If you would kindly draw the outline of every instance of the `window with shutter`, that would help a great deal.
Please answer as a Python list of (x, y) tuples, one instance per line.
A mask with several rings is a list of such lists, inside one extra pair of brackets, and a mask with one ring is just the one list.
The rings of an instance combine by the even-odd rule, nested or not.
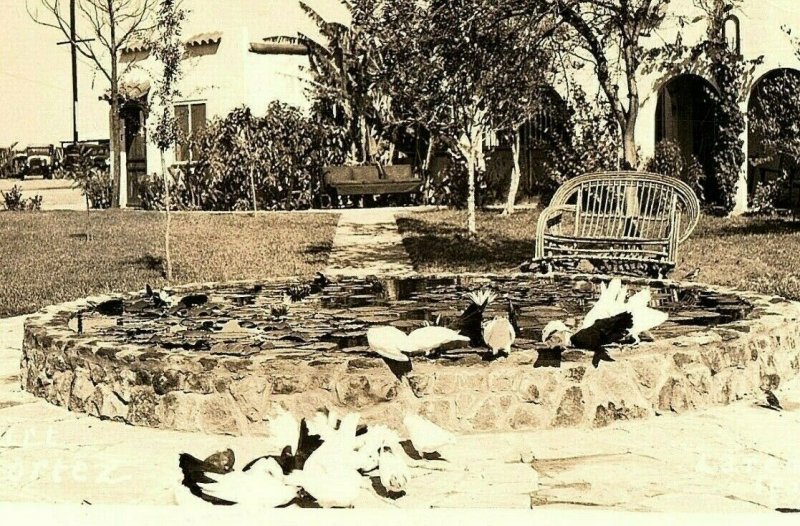
[(183, 104), (175, 105), (175, 116), (179, 132), (178, 142), (176, 145), (176, 162), (192, 162), (198, 155), (197, 149), (189, 149), (189, 138), (205, 129), (206, 125), (206, 103), (189, 103)]

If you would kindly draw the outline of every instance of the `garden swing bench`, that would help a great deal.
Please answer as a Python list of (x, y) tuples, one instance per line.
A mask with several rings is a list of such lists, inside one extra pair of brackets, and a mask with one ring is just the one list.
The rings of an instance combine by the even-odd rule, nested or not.
[(698, 199), (691, 187), (677, 179), (648, 172), (619, 171), (584, 174), (566, 182), (558, 189), (538, 219), (534, 260), (530, 265), (530, 270), (541, 271), (576, 269), (582, 262), (587, 262), (602, 273), (645, 274), (654, 277), (665, 277), (676, 266), (678, 246), (688, 238), (699, 220), (700, 208)]

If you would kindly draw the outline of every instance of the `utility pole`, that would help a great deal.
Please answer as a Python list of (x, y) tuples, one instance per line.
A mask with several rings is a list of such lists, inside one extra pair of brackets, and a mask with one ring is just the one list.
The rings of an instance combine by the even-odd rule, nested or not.
[(79, 140), (77, 121), (78, 99), (77, 55), (77, 43), (92, 42), (95, 39), (90, 39), (76, 40), (76, 0), (70, 0), (70, 41), (59, 42), (58, 45), (70, 44), (71, 52), (72, 84), (73, 101), (72, 106), (73, 134), (73, 143), (77, 144)]

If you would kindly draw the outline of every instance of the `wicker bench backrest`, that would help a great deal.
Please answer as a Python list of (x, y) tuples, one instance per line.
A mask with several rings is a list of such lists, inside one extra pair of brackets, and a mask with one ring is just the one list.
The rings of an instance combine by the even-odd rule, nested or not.
[(576, 205), (576, 210), (572, 235), (584, 239), (666, 239), (672, 236), (672, 228), (679, 228), (677, 241), (681, 242), (688, 238), (699, 220), (700, 210), (697, 198), (691, 187), (677, 179), (652, 173), (627, 171), (623, 172), (600, 172), (581, 175), (564, 183), (553, 196), (549, 206)]

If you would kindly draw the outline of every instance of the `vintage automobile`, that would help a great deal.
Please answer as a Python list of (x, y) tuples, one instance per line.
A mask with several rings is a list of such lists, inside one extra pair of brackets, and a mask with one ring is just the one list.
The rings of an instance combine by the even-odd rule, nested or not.
[(52, 178), (55, 158), (55, 153), (53, 145), (35, 145), (26, 147), (26, 161), (21, 173), (21, 179), (31, 176), (40, 175), (46, 179)]
[(93, 167), (102, 169), (108, 166), (110, 151), (109, 141), (85, 141), (77, 143), (67, 142), (62, 142), (63, 154), (63, 167), (67, 172), (78, 168), (81, 163), (81, 156), (85, 156), (88, 163)]

